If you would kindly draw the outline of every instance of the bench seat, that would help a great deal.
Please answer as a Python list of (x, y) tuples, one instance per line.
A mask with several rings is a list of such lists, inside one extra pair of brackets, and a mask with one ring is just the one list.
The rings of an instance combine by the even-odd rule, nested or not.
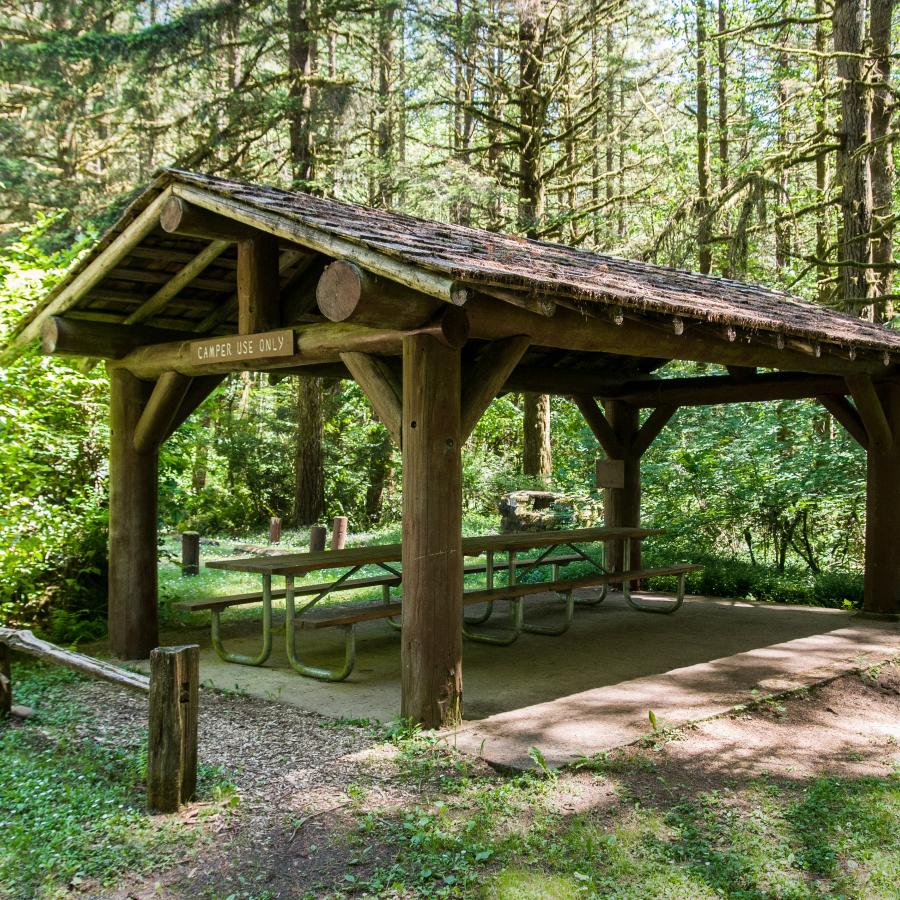
[[(220, 611), (231, 607), (262, 602), (263, 596), (261, 592), (249, 592), (218, 597), (179, 601), (173, 604), (174, 609), (185, 612), (193, 612), (213, 609)], [(336, 592), (373, 587), (397, 587), (401, 582), (399, 577), (387, 574), (349, 579), (332, 590)], [(554, 555), (539, 561), (539, 565), (553, 565), (560, 566), (583, 560), (579, 555), (571, 553)], [(326, 591), (332, 586), (329, 582), (309, 585), (296, 585), (294, 592), (295, 596), (313, 596)], [(464, 566), (464, 575), (482, 574), (487, 571), (486, 563), (472, 563)], [(537, 560), (524, 559), (516, 562), (516, 570), (532, 567), (537, 564)], [(286, 588), (273, 588), (270, 595), (274, 600), (286, 597)], [(505, 571), (510, 567), (508, 562), (494, 563), (494, 572)]]

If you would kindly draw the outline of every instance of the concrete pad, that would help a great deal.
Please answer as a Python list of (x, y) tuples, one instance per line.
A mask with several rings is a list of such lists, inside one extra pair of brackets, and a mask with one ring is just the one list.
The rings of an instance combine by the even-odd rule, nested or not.
[[(447, 738), (463, 751), (483, 754), (489, 761), (508, 766), (531, 765), (527, 749), (537, 745), (553, 765), (636, 740), (649, 730), (648, 709), (666, 726), (718, 714), (752, 697), (752, 691), (777, 691), (810, 683), (900, 651), (900, 626), (889, 622), (864, 621), (845, 611), (692, 597), (672, 616), (649, 615), (631, 610), (620, 595), (612, 594), (601, 606), (577, 608), (573, 628), (560, 638), (526, 634), (507, 648), (464, 642), (464, 726)], [(201, 678), (204, 683), (286, 703), (335, 718), (391, 720), (399, 716), (399, 636), (383, 621), (359, 627), (357, 668), (347, 681), (333, 685), (297, 675), (287, 666), (282, 631), (276, 634), (273, 655), (264, 667), (254, 668), (220, 662), (210, 647), (208, 629), (171, 631), (163, 639), (174, 644), (194, 640), (201, 644)], [(301, 633), (302, 646), (310, 662), (335, 665), (342, 656), (342, 639), (335, 629)], [(258, 643), (258, 624), (237, 620), (223, 629), (227, 646), (240, 652), (253, 652)], [(549, 596), (528, 605), (527, 619), (551, 621), (561, 615), (561, 603)], [(494, 615), (502, 626), (502, 610)]]

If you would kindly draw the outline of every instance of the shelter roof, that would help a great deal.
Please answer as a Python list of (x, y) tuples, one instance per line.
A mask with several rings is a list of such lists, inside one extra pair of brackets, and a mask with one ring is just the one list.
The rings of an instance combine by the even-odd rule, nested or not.
[[(686, 322), (711, 323), (840, 347), (854, 355), (855, 348), (900, 354), (900, 332), (801, 300), (784, 292), (551, 243), (442, 223), (241, 181), (171, 169), (163, 171), (131, 205), (117, 223), (73, 266), (56, 288), (23, 319), (7, 345), (7, 356), (38, 335), (42, 319), (52, 314), (110, 323), (143, 324), (204, 335), (236, 330), (236, 253), (234, 244), (212, 249), (208, 240), (167, 233), (159, 226), (158, 208), (172, 192), (252, 227), (278, 235), (281, 243), (281, 284), (284, 291), (331, 258), (347, 258), (370, 270), (455, 303), (469, 290), (482, 291), (507, 302), (547, 312), (557, 303), (595, 315), (615, 314), (642, 317), (678, 317)], [(169, 298), (159, 296), (173, 290), (173, 280), (205, 252), (211, 259)]]

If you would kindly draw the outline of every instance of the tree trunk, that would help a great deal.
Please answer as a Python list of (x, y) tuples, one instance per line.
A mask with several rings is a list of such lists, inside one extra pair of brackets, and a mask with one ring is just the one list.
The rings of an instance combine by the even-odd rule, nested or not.
[(864, 0), (836, 0), (833, 15), (833, 37), (841, 100), (840, 145), (838, 159), (841, 187), (841, 204), (843, 231), (840, 258), (845, 265), (841, 266), (843, 303), (847, 312), (872, 314), (871, 299), (873, 288), (871, 281), (871, 244), (868, 236), (872, 226), (872, 199), (869, 154), (865, 149), (868, 139), (868, 120), (862, 55), (864, 32)]
[(524, 401), (523, 432), (524, 440), (523, 471), (525, 475), (548, 479), (552, 473), (552, 459), (550, 421), (550, 400), (549, 395), (527, 392), (523, 395)]
[(384, 427), (381, 431), (381, 438), (377, 445), (373, 448), (369, 459), (368, 478), (368, 484), (366, 492), (365, 507), (366, 517), (369, 524), (375, 525), (379, 522), (383, 494), (390, 474), (390, 463), (393, 443), (389, 432)]
[(696, 129), (698, 190), (697, 213), (697, 238), (699, 271), (704, 274), (711, 273), (712, 259), (710, 242), (711, 234), (710, 211), (710, 171), (709, 138), (707, 51), (707, 13), (706, 0), (696, 0)]
[(295, 456), (295, 476), (294, 519), (297, 526), (314, 524), (322, 516), (324, 507), (323, 419), (322, 404), (322, 380), (317, 378), (299, 377), (296, 398), (296, 418), (297, 430)]
[(378, 15), (378, 113), (377, 134), (378, 174), (378, 206), (387, 209), (392, 208), (394, 201), (394, 97), (396, 33), (394, 20), (397, 8), (392, 2), (381, 4)]
[[(871, 171), (873, 228), (878, 234), (872, 241), (872, 261), (878, 266), (886, 266), (892, 263), (892, 228), (894, 167), (890, 126), (894, 102), (890, 86), (891, 62), (891, 25), (894, 0), (870, 0), (870, 30), (873, 65), (871, 76), (874, 83), (871, 116), (871, 138), (872, 144)], [(892, 288), (892, 269), (876, 267), (873, 271), (875, 300), (874, 319), (881, 322), (889, 321), (893, 315)]]
[[(519, 101), (520, 105), (519, 158), (519, 228), (527, 237), (536, 238), (544, 215), (544, 189), (542, 173), (543, 109), (541, 78), (543, 62), (543, 36), (540, 32), (541, 0), (527, 0), (519, 8)], [(524, 449), (523, 474), (546, 478), (552, 471), (550, 436), (549, 396), (527, 392), (524, 397), (523, 438)]]
[[(721, 36), (727, 27), (726, 0), (718, 0), (717, 13), (717, 23), (719, 35), (717, 42), (717, 86), (718, 108), (717, 112), (718, 128), (719, 189), (723, 193), (728, 189), (730, 177), (729, 166), (729, 121), (728, 98), (728, 50), (726, 38)], [(721, 275), (731, 278), (730, 266), (727, 262)], [(723, 228), (726, 235), (728, 230), (726, 221)]]
[[(828, 266), (824, 262), (828, 247), (829, 228), (828, 224), (829, 208), (826, 204), (827, 199), (828, 153), (822, 146), (826, 143), (828, 136), (827, 122), (828, 66), (826, 55), (826, 33), (824, 23), (818, 22), (815, 30), (816, 68), (816, 143), (821, 148), (817, 150), (815, 162), (816, 200), (820, 207), (816, 216), (816, 247), (817, 271), (817, 298), (819, 303), (825, 304), (830, 294)], [(824, 0), (815, 0), (815, 16), (822, 16), (824, 12)]]
[(288, 119), (291, 157), (294, 185), (299, 189), (310, 190), (315, 179), (315, 166), (312, 122), (313, 106), (313, 91), (311, 79), (315, 71), (316, 53), (316, 38), (311, 22), (314, 13), (313, 0), (287, 0), (288, 48)]

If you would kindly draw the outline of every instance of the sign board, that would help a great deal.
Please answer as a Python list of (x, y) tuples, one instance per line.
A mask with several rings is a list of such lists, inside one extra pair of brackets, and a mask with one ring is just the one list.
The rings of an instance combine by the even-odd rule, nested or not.
[(624, 460), (608, 459), (599, 459), (596, 463), (596, 484), (598, 488), (616, 488), (620, 489), (624, 488)]
[(227, 361), (233, 361), (290, 356), (294, 354), (294, 332), (290, 329), (253, 334), (230, 336), (194, 341), (190, 343), (191, 361), (199, 364)]

